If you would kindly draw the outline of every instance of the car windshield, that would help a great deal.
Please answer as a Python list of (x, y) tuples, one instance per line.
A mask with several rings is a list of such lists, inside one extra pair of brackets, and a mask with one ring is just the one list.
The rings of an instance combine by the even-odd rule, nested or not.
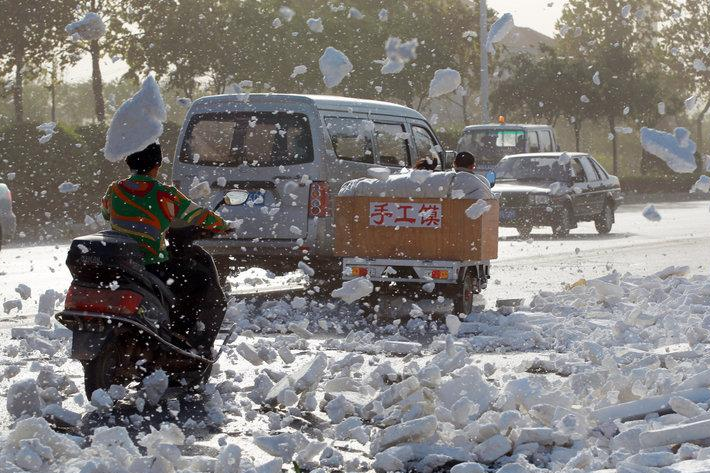
[(303, 114), (283, 112), (240, 112), (238, 113), (213, 113), (196, 115), (190, 122), (180, 157), (182, 162), (205, 165), (232, 166), (243, 164), (260, 167), (301, 164), (313, 161), (313, 147), (308, 118)]
[(478, 157), (481, 162), (491, 162), (496, 163), (505, 155), (525, 152), (525, 131), (518, 129), (476, 129), (465, 132), (459, 143), (459, 151), (467, 151)]
[(495, 168), (496, 176), (498, 180), (529, 180), (552, 181), (563, 181), (567, 180), (568, 172), (565, 165), (561, 164), (558, 157), (554, 156), (546, 157), (531, 157), (509, 157), (502, 160)]

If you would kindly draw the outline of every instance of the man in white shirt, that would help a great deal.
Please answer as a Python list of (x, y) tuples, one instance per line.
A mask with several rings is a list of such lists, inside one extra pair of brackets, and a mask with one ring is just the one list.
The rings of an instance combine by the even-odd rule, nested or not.
[(485, 177), (475, 173), (475, 158), (470, 152), (462, 151), (457, 154), (454, 160), (454, 169), (456, 173), (452, 182), (452, 197), (459, 198), (476, 200), (481, 199), (491, 199), (493, 196), (490, 190), (490, 185)]

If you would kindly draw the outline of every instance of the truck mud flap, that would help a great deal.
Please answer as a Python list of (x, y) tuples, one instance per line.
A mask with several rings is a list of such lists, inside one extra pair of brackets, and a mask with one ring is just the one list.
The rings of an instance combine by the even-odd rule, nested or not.
[(90, 361), (96, 358), (101, 352), (110, 333), (104, 332), (100, 334), (93, 332), (74, 332), (72, 340), (72, 351), (71, 358), (80, 361)]

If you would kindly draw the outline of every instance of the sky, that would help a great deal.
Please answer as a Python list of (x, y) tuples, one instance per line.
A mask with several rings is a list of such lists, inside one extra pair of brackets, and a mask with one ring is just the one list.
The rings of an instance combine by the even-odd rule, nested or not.
[[(556, 20), (560, 17), (565, 0), (487, 0), (489, 7), (501, 13), (512, 13), (516, 26), (528, 27), (550, 36), (554, 36)], [(66, 71), (64, 79), (73, 82), (82, 82), (90, 80), (91, 74), (91, 62), (88, 56)], [(118, 78), (128, 70), (127, 65), (122, 61), (113, 62), (110, 58), (105, 58), (102, 62), (101, 67), (103, 79), (108, 82)]]
[(564, 0), (487, 0), (487, 6), (501, 13), (511, 13), (517, 26), (529, 27), (542, 33), (548, 36), (553, 36), (555, 31), (555, 24), (561, 15), (563, 8), (567, 1)]

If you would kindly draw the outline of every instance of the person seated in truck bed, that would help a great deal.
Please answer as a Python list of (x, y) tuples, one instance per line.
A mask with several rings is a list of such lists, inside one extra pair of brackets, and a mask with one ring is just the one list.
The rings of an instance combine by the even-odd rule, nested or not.
[(443, 172), (424, 169), (403, 170), (402, 172), (390, 175), (385, 178), (360, 178), (345, 182), (339, 191), (340, 196), (400, 197), (425, 198), (484, 199), (493, 198), (488, 182), (484, 177), (474, 173), (475, 165), (475, 159), (469, 152), (460, 152), (455, 161), (455, 169)]
[(475, 158), (471, 153), (464, 151), (460, 151), (456, 156), (454, 160), (454, 167), (455, 173), (451, 185), (451, 198), (473, 199), (473, 200), (494, 198), (490, 189), (490, 185), (485, 177), (475, 173)]
[(429, 157), (427, 158), (423, 158), (418, 160), (414, 165), (414, 169), (419, 170), (423, 170), (436, 171), (438, 166), (438, 159), (433, 157)]

